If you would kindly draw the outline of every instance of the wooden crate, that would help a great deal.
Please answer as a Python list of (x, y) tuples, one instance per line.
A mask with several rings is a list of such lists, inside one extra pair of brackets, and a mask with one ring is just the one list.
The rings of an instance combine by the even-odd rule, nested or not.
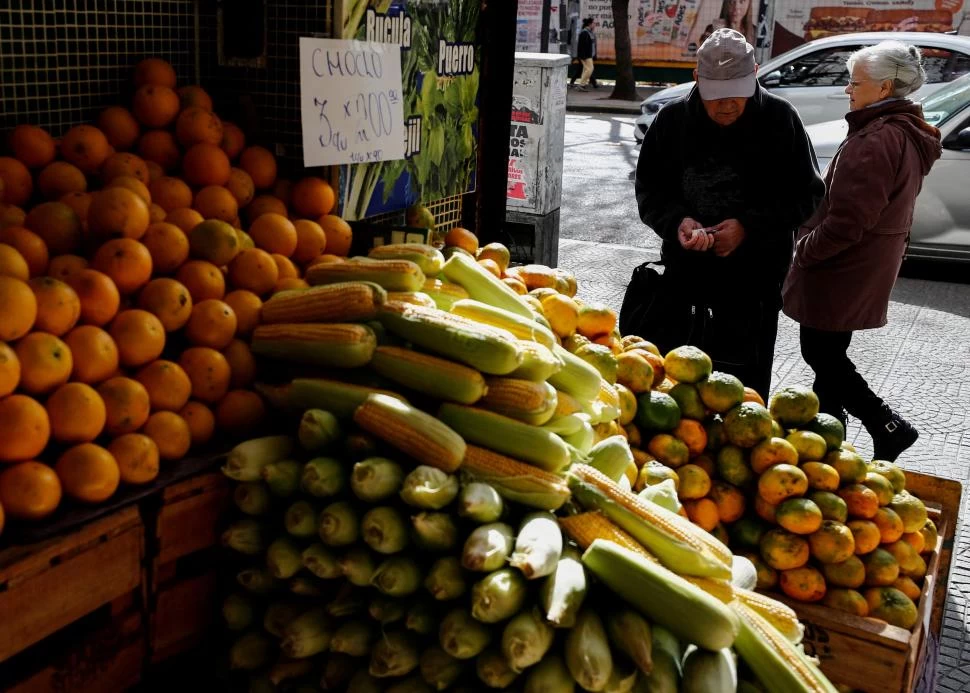
[(144, 528), (137, 508), (129, 507), (65, 535), (27, 546), (12, 547), (0, 552), (0, 663), (106, 604), (116, 602), (115, 612), (121, 613), (139, 597), (138, 591), (143, 585)]
[(939, 540), (936, 548), (927, 561), (927, 573), (918, 604), (918, 621), (913, 630), (909, 631), (872, 619), (858, 617), (819, 605), (802, 603), (785, 598), (780, 599), (794, 608), (805, 626), (804, 649), (807, 654), (819, 658), (822, 670), (834, 682), (861, 691), (877, 693), (910, 693), (923, 675), (928, 643), (939, 637), (945, 603), (953, 544), (962, 489), (959, 482), (907, 471), (907, 489), (923, 500), (939, 531)]
[(155, 523), (155, 550), (152, 556), (153, 584), (165, 582), (172, 575), (165, 572), (174, 570), (175, 561), (190, 554), (218, 545), (222, 528), (222, 521), (230, 502), (230, 488), (227, 478), (219, 472), (198, 475), (175, 484), (163, 490), (161, 504)]

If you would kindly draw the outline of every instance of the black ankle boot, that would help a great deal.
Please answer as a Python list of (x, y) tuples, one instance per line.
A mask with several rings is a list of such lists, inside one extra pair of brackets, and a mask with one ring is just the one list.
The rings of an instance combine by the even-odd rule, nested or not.
[(913, 445), (919, 437), (918, 430), (887, 406), (883, 405), (880, 416), (871, 421), (864, 420), (863, 423), (873, 440), (874, 448), (873, 459), (894, 462), (899, 456), (903, 452)]

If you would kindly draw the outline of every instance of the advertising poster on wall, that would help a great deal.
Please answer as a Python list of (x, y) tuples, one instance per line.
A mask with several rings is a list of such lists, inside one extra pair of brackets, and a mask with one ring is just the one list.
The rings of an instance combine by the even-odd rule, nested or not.
[(541, 50), (541, 35), (543, 0), (519, 0), (518, 5), (516, 35), (516, 52), (537, 52)]
[(405, 149), (405, 159), (341, 166), (340, 171), (340, 215), (349, 220), (357, 220), (388, 212), (398, 211), (419, 202), (430, 202), (474, 190), (477, 155), (478, 92), (480, 68), (480, 49), (475, 41), (481, 0), (338, 0), (336, 15), (341, 38), (400, 45)]

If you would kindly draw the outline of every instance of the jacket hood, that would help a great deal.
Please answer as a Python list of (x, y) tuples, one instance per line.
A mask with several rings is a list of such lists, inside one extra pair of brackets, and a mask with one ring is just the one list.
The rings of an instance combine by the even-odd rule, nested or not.
[(849, 134), (880, 118), (884, 124), (890, 124), (902, 130), (914, 145), (920, 157), (923, 175), (928, 174), (932, 166), (942, 155), (941, 135), (939, 130), (925, 121), (921, 105), (906, 99), (899, 99), (877, 106), (849, 112), (846, 116), (849, 126)]

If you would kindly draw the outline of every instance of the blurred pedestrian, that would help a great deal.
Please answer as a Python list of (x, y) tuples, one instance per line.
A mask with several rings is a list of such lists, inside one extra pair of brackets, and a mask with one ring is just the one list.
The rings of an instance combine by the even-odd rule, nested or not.
[(593, 17), (588, 17), (583, 20), (583, 26), (579, 37), (577, 53), (577, 57), (580, 61), (582, 65), (582, 72), (577, 89), (585, 91), (588, 90), (590, 82), (594, 69), (594, 60), (597, 54), (596, 49), (596, 40), (595, 31), (596, 23)]

